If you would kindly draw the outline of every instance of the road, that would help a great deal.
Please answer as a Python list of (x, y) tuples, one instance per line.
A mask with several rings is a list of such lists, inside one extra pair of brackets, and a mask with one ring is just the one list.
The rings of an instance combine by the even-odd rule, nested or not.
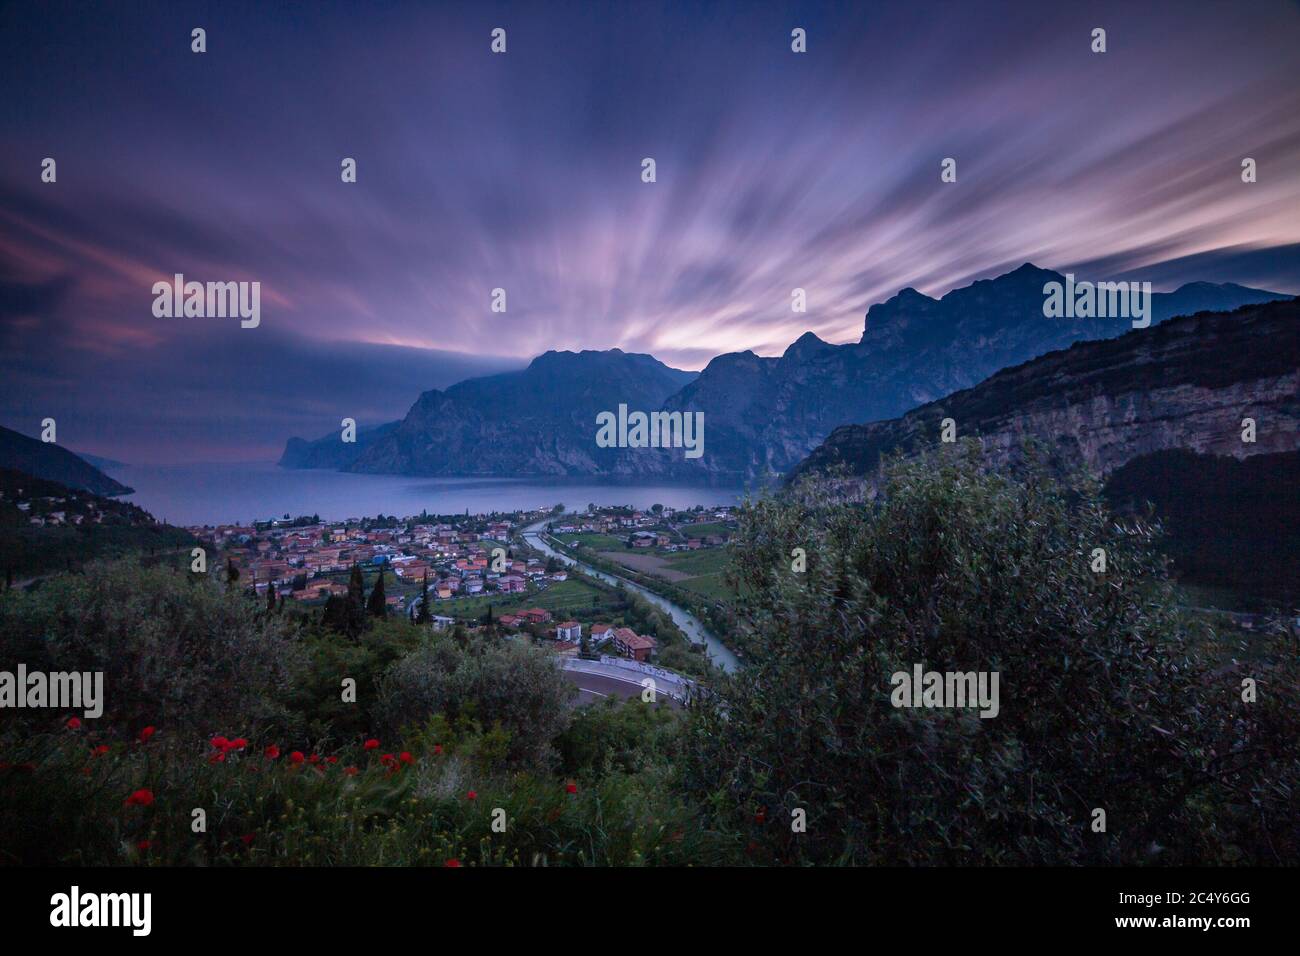
[[(572, 659), (566, 659), (564, 663), (564, 676), (579, 688), (577, 703), (586, 704), (611, 696), (627, 699), (641, 696), (646, 687), (642, 682), (650, 675), (605, 665), (595, 662)], [(677, 688), (656, 679), (656, 702), (677, 709), (683, 709), (684, 701), (672, 695), (679, 692)]]

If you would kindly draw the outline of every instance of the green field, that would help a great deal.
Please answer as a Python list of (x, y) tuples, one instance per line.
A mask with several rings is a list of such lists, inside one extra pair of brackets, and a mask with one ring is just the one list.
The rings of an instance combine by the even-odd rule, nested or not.
[(610, 598), (606, 593), (583, 581), (572, 579), (552, 584), (544, 591), (526, 592), (522, 594), (493, 594), (435, 602), (432, 606), (433, 613), (475, 622), (482, 617), (490, 604), (495, 616), (515, 610), (536, 607), (556, 613), (569, 613), (610, 606)]
[(586, 546), (596, 551), (628, 551), (633, 549), (626, 547), (626, 538), (620, 538), (615, 536), (595, 533), (570, 534), (556, 537), (568, 547)]
[(723, 523), (715, 522), (698, 524), (682, 525), (679, 529), (681, 534), (686, 538), (703, 538), (710, 535), (717, 535), (728, 536), (736, 530)]

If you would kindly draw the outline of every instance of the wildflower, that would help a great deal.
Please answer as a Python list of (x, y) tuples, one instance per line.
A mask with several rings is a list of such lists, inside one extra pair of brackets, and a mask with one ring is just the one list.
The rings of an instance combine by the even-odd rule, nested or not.
[(214, 736), (210, 742), (212, 747), (223, 752), (228, 749), (230, 745), (230, 741), (223, 736)]
[(359, 772), (357, 766), (349, 766), (344, 769), (345, 775), (350, 776), (356, 776)]
[(147, 851), (152, 847), (151, 841), (147, 840), (139, 840), (136, 847), (141, 851)]
[(456, 858), (451, 858), (443, 865), (447, 868), (460, 868), (462, 865), (460, 861)]
[(278, 745), (272, 744), (265, 748), (264, 755), (267, 759), (274, 760), (279, 758), (281, 752)]
[(156, 732), (156, 728), (150, 724), (141, 730), (138, 738), (141, 743), (147, 743)]
[(338, 763), (339, 758), (335, 755), (332, 755), (325, 759), (328, 764), (334, 764)]
[(81, 726), (81, 720), (75, 716), (68, 719), (66, 723), (66, 727), (71, 730), (78, 730)]
[(152, 790), (145, 788), (141, 788), (133, 792), (123, 804), (127, 806), (135, 806), (148, 807), (153, 805), (155, 799)]
[(443, 746), (437, 743), (434, 747), (434, 755), (441, 755), (443, 752)]
[(365, 741), (364, 746), (364, 750), (369, 751), (377, 749), (380, 745), (380, 742), (376, 739), (372, 738)]
[(413, 756), (408, 751), (403, 751), (398, 756), (398, 758), (402, 764), (408, 765), (413, 763)]
[(470, 790), (467, 794), (467, 799), (472, 801), (477, 799), (477, 794), (475, 790)]
[(566, 792), (569, 794), (577, 794), (577, 785), (573, 782), (569, 782), (566, 786)]
[(305, 761), (305, 757), (301, 751), (292, 751), (289, 756), (290, 763), (297, 765), (301, 764)]
[(758, 824), (764, 824), (766, 820), (765, 808), (761, 808), (754, 814), (754, 822)]
[(320, 756), (316, 754), (312, 754), (308, 759), (308, 762), (313, 765), (318, 764), (321, 760)]
[(242, 750), (247, 747), (248, 741), (243, 738), (238, 738), (229, 742), (228, 749), (233, 750)]
[(256, 834), (250, 833), (240, 836), (241, 841), (246, 847), (251, 846)]
[(98, 757), (108, 753), (110, 748), (106, 745), (101, 744), (92, 750), (92, 757)]

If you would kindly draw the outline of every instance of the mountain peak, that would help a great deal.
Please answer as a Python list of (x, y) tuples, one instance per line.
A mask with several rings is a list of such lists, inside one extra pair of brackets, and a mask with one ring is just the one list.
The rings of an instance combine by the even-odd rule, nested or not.
[(821, 339), (813, 331), (807, 331), (788, 347), (783, 354), (782, 358), (803, 359), (818, 352), (835, 347)]

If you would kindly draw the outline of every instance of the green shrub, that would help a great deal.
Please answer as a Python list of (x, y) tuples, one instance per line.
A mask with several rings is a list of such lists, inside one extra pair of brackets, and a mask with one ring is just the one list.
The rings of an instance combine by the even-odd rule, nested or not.
[[(1113, 520), (1091, 484), (1062, 488), (1031, 463), (1017, 480), (985, 472), (970, 452), (889, 464), (872, 504), (834, 503), (835, 484), (814, 482), (781, 499), (761, 499), (745, 508), (733, 550), (744, 603), (740, 615), (749, 662), (694, 717), (683, 766), (688, 791), (713, 809), (716, 826), (748, 830), (762, 860), (900, 864), (1085, 864), (1276, 862), (1293, 859), (1297, 843), (1297, 670), (1294, 652), (1282, 649), (1257, 665), (1263, 703), (1243, 704), (1240, 673), (1219, 668), (1214, 635), (1182, 615), (1153, 545), (1156, 528)], [(988, 720), (969, 710), (896, 709), (890, 703), (890, 675), (916, 664), (928, 671), (995, 671), (1000, 673), (1000, 714)], [(791, 810), (807, 811), (807, 833), (791, 833)], [(792, 549), (806, 549), (807, 573), (792, 572)], [(1107, 573), (1091, 571), (1093, 549), (1106, 549)], [(1106, 833), (1091, 830), (1095, 807), (1107, 813)]]

